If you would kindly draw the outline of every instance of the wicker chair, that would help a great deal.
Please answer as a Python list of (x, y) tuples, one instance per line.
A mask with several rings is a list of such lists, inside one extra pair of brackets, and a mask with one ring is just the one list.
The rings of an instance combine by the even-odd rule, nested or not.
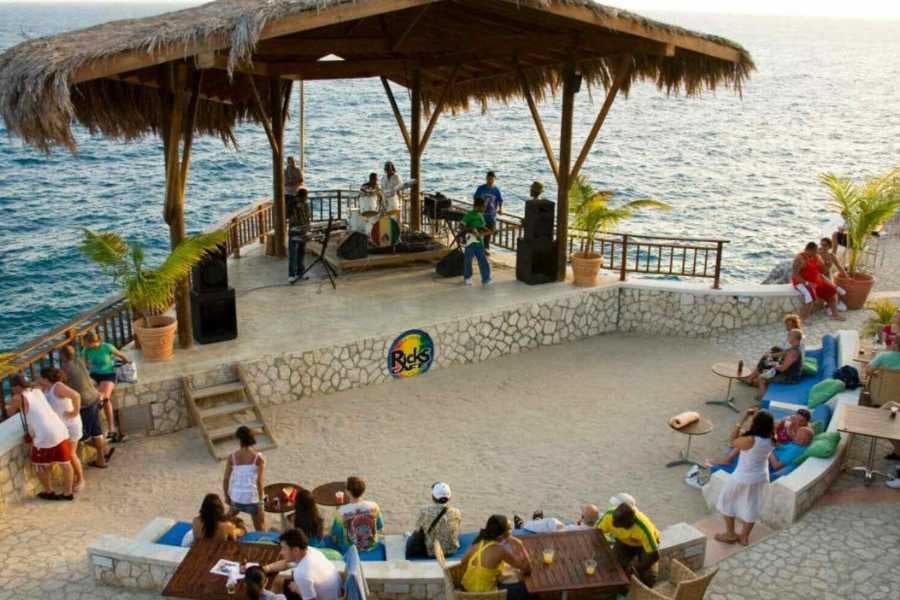
[(868, 386), (871, 396), (871, 406), (882, 406), (890, 401), (900, 398), (900, 371), (885, 369), (878, 369), (869, 377)]
[(452, 566), (448, 566), (441, 545), (435, 540), (434, 547), (435, 558), (442, 570), (445, 584), (445, 600), (506, 600), (507, 590), (499, 590), (481, 593), (473, 593), (462, 591), (461, 581), (465, 568), (462, 563)]
[(646, 586), (635, 577), (631, 576), (631, 585), (629, 591), (628, 600), (702, 600), (709, 585), (719, 569), (716, 569), (704, 576), (699, 576), (679, 561), (673, 559), (671, 562), (669, 582), (653, 589)]

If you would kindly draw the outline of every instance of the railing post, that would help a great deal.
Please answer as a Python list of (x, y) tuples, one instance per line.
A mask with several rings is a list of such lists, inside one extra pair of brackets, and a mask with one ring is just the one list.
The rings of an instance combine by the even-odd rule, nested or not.
[(627, 274), (627, 263), (628, 235), (624, 234), (622, 237), (621, 264), (620, 267), (620, 281), (625, 281)]
[(238, 233), (238, 218), (236, 217), (231, 220), (229, 227), (229, 232), (230, 242), (232, 246), (232, 258), (240, 258), (240, 241)]
[(342, 191), (338, 188), (337, 192), (338, 212), (337, 219), (340, 220), (342, 219)]
[(258, 240), (260, 244), (265, 244), (266, 232), (264, 213), (263, 209), (258, 209), (257, 216)]
[(717, 244), (716, 256), (715, 269), (714, 282), (713, 289), (720, 290), (720, 279), (721, 269), (723, 250), (724, 243), (722, 241), (718, 241)]

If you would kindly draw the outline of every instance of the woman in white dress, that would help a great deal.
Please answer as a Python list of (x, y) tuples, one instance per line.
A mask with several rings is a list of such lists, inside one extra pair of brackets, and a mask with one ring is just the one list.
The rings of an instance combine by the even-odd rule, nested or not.
[[(728, 477), (718, 499), (716, 508), (723, 516), (727, 531), (714, 535), (717, 541), (730, 544), (738, 542), (745, 546), (749, 544), (749, 535), (760, 514), (769, 482), (768, 459), (775, 447), (774, 436), (774, 418), (769, 412), (752, 408), (747, 411), (747, 416), (754, 415), (750, 428), (741, 435), (741, 426), (744, 419), (737, 423), (731, 435), (732, 446), (740, 451), (736, 468)], [(735, 525), (736, 518), (744, 522), (741, 534), (736, 534)]]
[(66, 375), (61, 369), (54, 367), (44, 367), (40, 373), (40, 377), (37, 382), (44, 393), (49, 404), (66, 426), (71, 447), (71, 463), (74, 475), (74, 488), (76, 492), (82, 491), (85, 485), (83, 466), (78, 455), (78, 446), (83, 434), (83, 422), (80, 414), (81, 404), (81, 397), (78, 392), (66, 384)]

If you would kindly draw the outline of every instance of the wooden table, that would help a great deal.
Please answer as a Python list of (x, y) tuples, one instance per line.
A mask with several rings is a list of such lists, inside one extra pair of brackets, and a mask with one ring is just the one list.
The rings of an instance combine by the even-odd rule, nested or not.
[[(524, 577), (524, 582), (528, 592), (535, 594), (560, 593), (565, 600), (569, 591), (589, 590), (598, 592), (615, 593), (628, 591), (629, 579), (615, 558), (609, 545), (601, 532), (597, 529), (590, 529), (541, 534), (526, 535), (520, 538), (528, 551), (531, 568), (531, 573)], [(551, 546), (556, 553), (551, 566), (543, 563), (542, 550)], [(589, 577), (585, 571), (585, 562), (588, 558), (597, 561), (596, 573)]]
[(669, 468), (681, 465), (700, 465), (700, 463), (690, 458), (692, 438), (697, 435), (704, 435), (710, 433), (714, 427), (713, 423), (701, 415), (698, 421), (679, 429), (675, 428), (670, 424), (670, 428), (679, 433), (687, 435), (687, 448), (680, 451), (679, 459), (667, 463), (666, 467)]
[(877, 351), (872, 348), (860, 348), (857, 355), (852, 361), (857, 362), (865, 366), (873, 360), (877, 353)]
[(196, 540), (163, 591), (164, 596), (210, 600), (239, 600), (245, 598), (244, 580), (239, 581), (235, 594), (227, 594), (226, 589), (227, 577), (210, 573), (213, 566), (221, 559), (236, 561), (255, 562), (264, 565), (279, 559), (280, 546), (261, 544), (244, 544), (233, 542), (217, 542), (205, 540)]
[(300, 486), (290, 483), (275, 483), (264, 486), (264, 511), (270, 513), (279, 514), (283, 532), (286, 528), (286, 514), (295, 511), (295, 501), (285, 501), (282, 497), (282, 491), (285, 489), (295, 490), (299, 492)]
[(874, 462), (877, 440), (882, 439), (894, 441), (900, 441), (900, 418), (891, 418), (891, 411), (880, 408), (844, 405), (840, 410), (838, 426), (838, 431), (869, 437), (870, 441), (866, 464), (852, 467), (852, 470), (864, 472), (865, 482), (868, 487), (875, 476), (888, 477), (885, 473), (874, 470)]
[[(313, 497), (316, 503), (323, 506), (331, 506), (336, 507), (349, 502), (349, 494), (346, 490), (346, 481), (336, 481), (323, 484), (315, 488), (312, 492)], [(336, 492), (344, 492), (344, 503), (338, 503), (336, 497)]]
[(727, 406), (736, 412), (741, 412), (734, 403), (735, 398), (732, 394), (733, 381), (751, 372), (745, 363), (742, 372), (738, 374), (738, 363), (728, 363), (722, 362), (713, 364), (712, 369), (714, 374), (727, 379), (728, 383), (727, 391), (724, 400), (717, 400), (707, 401), (706, 404)]

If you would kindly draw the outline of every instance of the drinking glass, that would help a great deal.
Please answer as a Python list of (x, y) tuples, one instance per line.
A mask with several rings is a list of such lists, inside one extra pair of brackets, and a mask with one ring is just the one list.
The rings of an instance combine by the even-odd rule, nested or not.
[(597, 561), (591, 559), (586, 560), (584, 565), (585, 567), (585, 572), (588, 576), (592, 576), (596, 573)]
[(542, 553), (543, 561), (545, 565), (551, 565), (553, 562), (555, 554), (555, 550), (551, 547), (542, 549)]

